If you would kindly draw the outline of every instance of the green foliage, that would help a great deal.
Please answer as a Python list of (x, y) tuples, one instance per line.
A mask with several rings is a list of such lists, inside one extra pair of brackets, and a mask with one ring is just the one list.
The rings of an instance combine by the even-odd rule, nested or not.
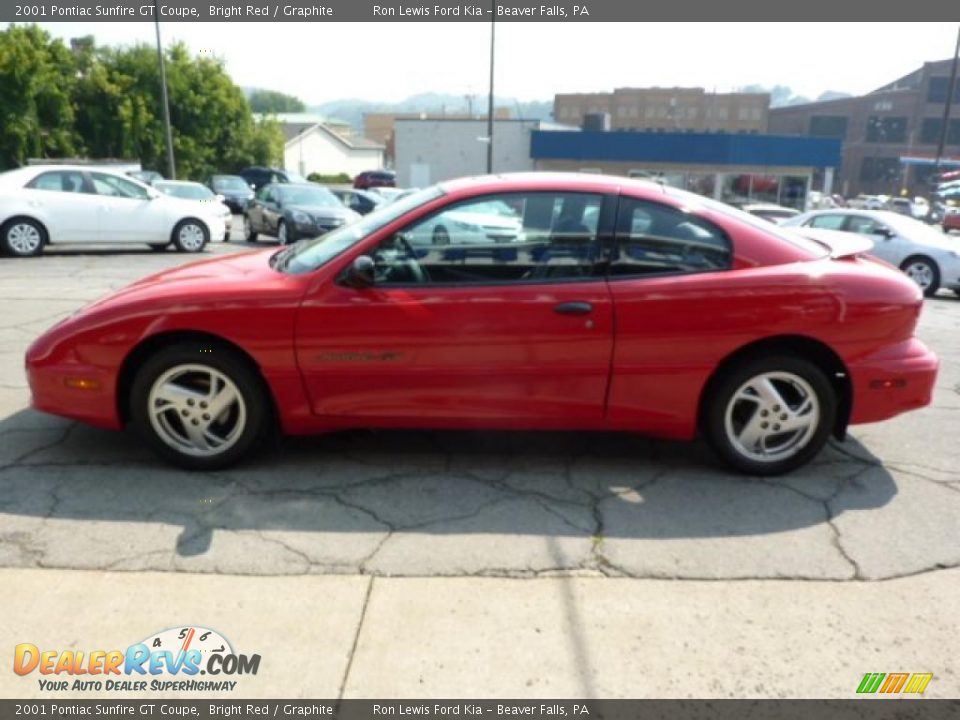
[(304, 112), (306, 108), (305, 104), (297, 97), (276, 91), (260, 89), (255, 89), (250, 92), (248, 99), (253, 112), (262, 114), (296, 112)]
[[(83, 38), (70, 49), (38, 27), (13, 25), (0, 33), (0, 87), (5, 88), (0, 110), (0, 168), (21, 165), (30, 157), (59, 157), (81, 155), (93, 158), (118, 158), (139, 160), (143, 166), (166, 172), (166, 151), (159, 68), (155, 48), (145, 44), (119, 48), (96, 48), (91, 38)], [(243, 91), (231, 81), (218, 58), (192, 57), (185, 46), (177, 43), (165, 50), (165, 58), (177, 177), (201, 179), (216, 172), (235, 172), (248, 165), (282, 163), (283, 133), (275, 119), (255, 123)]]
[(27, 157), (58, 156), (74, 152), (79, 139), (73, 127), (74, 109), (71, 96), (75, 86), (74, 63), (71, 51), (60, 40), (52, 41), (48, 33), (36, 26), (12, 25), (0, 34), (0, 86), (3, 90), (0, 105), (0, 166), (8, 167), (22, 164)]
[(333, 185), (338, 184), (352, 184), (352, 179), (347, 173), (341, 173), (333, 175), (327, 174), (323, 174), (312, 172), (307, 176), (307, 180), (322, 184), (329, 184)]

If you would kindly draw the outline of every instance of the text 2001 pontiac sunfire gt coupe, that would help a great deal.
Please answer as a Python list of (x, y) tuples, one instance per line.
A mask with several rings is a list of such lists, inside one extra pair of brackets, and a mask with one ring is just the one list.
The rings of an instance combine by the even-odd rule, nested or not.
[(703, 197), (639, 181), (581, 175), (526, 174), (453, 181), (422, 191), (326, 235), (285, 248), (225, 256), (158, 273), (88, 306), (42, 335), (26, 353), (34, 407), (109, 429), (132, 423), (161, 455), (191, 469), (226, 467), (250, 451), (269, 430), (301, 434), (360, 427), (410, 427), (626, 430), (679, 439), (702, 433), (725, 462), (747, 473), (772, 474), (794, 469), (816, 455), (831, 434), (842, 437), (848, 424), (882, 420), (929, 403), (937, 369), (937, 358), (913, 335), (922, 303), (919, 288), (890, 266), (864, 256), (870, 241), (833, 236), (828, 245), (804, 238)]

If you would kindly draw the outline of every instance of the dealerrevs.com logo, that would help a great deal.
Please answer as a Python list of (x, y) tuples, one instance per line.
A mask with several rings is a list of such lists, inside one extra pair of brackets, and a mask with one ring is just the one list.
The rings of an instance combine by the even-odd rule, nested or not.
[(61, 650), (42, 649), (31, 643), (22, 643), (15, 646), (13, 669), (16, 674), (23, 676), (38, 674), (39, 689), (45, 691), (117, 691), (121, 692), (166, 691), (233, 691), (239, 682), (232, 677), (257, 674), (261, 659), (259, 654), (237, 654), (227, 639), (213, 630), (196, 625), (163, 630), (121, 650)]

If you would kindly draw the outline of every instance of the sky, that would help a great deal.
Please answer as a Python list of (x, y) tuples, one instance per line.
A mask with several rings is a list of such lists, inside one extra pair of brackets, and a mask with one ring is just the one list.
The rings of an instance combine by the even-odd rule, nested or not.
[[(828, 89), (860, 95), (908, 73), (926, 61), (950, 58), (956, 41), (957, 25), (948, 23), (537, 23), (516, 22), (496, 24), (496, 95), (524, 100), (548, 100), (557, 92), (602, 92), (625, 86), (696, 86), (723, 92), (745, 84), (788, 85), (797, 94), (813, 98)], [(212, 53), (222, 58), (230, 75), (239, 86), (268, 88), (296, 95), (310, 105), (346, 97), (391, 102), (422, 92), (486, 95), (488, 86), (490, 29), (487, 23), (183, 23), (160, 23), (164, 43), (182, 39), (194, 52)], [(92, 33), (100, 45), (155, 41), (153, 23), (100, 23), (40, 23), (55, 36), (65, 39)]]

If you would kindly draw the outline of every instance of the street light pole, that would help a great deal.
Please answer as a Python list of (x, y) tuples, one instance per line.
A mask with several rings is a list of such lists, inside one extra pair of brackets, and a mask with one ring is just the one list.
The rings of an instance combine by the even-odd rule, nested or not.
[(952, 63), (950, 79), (948, 83), (941, 130), (937, 151), (935, 166), (935, 173), (939, 175), (942, 162), (942, 158), (948, 134), (948, 128), (951, 112), (952, 101), (956, 90), (956, 86), (958, 65), (958, 57), (960, 57), (960, 27), (958, 27), (958, 33), (954, 56)]
[(493, 14), (491, 17), (490, 62), (489, 85), (487, 129), (487, 174), (492, 174), (493, 170), (494, 109), (494, 69), (495, 47), (495, 23), (496, 3), (492, 3)]
[(164, 60), (161, 41), (157, 0), (153, 0), (156, 37), (157, 48), (161, 82), (162, 101), (165, 129), (168, 171), (169, 179), (176, 180), (174, 156), (167, 84)]

